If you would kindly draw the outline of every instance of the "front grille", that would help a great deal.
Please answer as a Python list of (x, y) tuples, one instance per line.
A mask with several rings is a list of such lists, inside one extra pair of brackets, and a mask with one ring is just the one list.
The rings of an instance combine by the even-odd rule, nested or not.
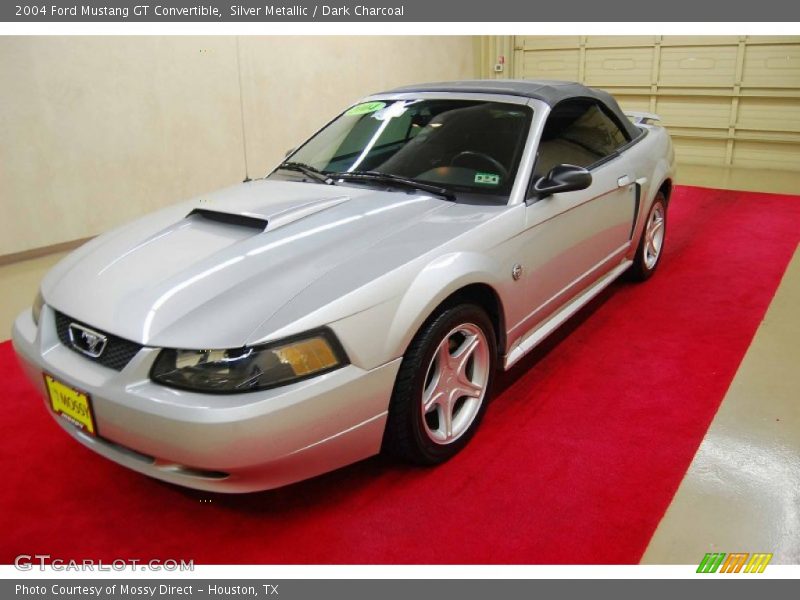
[(72, 346), (68, 329), (70, 324), (74, 323), (91, 328), (90, 325), (77, 321), (59, 312), (55, 312), (57, 333), (62, 344), (87, 359), (120, 372), (139, 351), (143, 346), (134, 342), (103, 332), (97, 331), (107, 336), (107, 343), (103, 352), (99, 357), (93, 358), (81, 352)]

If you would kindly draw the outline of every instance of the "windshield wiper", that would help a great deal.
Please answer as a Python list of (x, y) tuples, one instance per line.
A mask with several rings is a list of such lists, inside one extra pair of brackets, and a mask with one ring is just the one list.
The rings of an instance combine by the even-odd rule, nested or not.
[(454, 194), (446, 188), (422, 182), (402, 176), (374, 171), (353, 171), (349, 172), (333, 172), (329, 173), (330, 177), (336, 179), (359, 181), (371, 181), (393, 185), (403, 186), (409, 188), (432, 193), (453, 201), (456, 199)]
[(310, 178), (325, 184), (328, 185), (335, 185), (335, 181), (330, 176), (323, 172), (307, 164), (298, 162), (287, 161), (280, 164), (276, 169), (280, 169), (300, 172)]

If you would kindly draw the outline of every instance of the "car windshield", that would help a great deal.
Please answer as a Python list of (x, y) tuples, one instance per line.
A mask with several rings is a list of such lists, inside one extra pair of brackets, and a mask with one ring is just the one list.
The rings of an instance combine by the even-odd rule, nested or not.
[[(435, 185), (450, 191), (507, 195), (513, 183), (532, 117), (532, 109), (523, 105), (497, 102), (439, 99), (420, 99), (416, 100), (374, 101), (358, 104), (341, 114), (291, 155), (287, 161), (327, 174), (342, 173), (383, 174)], [(369, 179), (359, 179), (360, 183), (370, 183)]]

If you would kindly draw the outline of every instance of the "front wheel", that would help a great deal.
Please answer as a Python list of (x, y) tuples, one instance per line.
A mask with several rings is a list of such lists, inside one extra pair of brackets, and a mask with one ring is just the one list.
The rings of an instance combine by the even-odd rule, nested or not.
[(655, 271), (660, 261), (664, 245), (666, 229), (666, 199), (663, 192), (658, 192), (648, 214), (634, 261), (629, 272), (632, 279), (636, 281), (644, 281), (650, 278)]
[(400, 367), (390, 403), (383, 443), (384, 452), (415, 463), (431, 465), (443, 462), (461, 450), (475, 433), (486, 407), (497, 355), (495, 332), (491, 321), (483, 309), (471, 304), (462, 304), (444, 310), (425, 324), (409, 346)]

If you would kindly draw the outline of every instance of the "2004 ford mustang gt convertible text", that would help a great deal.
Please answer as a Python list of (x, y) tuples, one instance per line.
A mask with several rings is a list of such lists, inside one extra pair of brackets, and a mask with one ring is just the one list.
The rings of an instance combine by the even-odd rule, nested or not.
[(382, 451), (421, 464), (441, 463), (463, 448), (475, 432), (486, 408), (494, 371), (509, 368), (620, 274), (646, 280), (660, 263), (674, 168), (672, 143), (653, 115), (625, 116), (611, 95), (573, 83), (499, 80), (418, 85), (373, 95), (344, 111), (294, 151), (268, 176), (170, 207), (92, 240), (66, 258), (45, 277), (34, 307), (17, 317), (13, 342), (31, 379), (42, 389), (49, 410), (74, 438), (107, 458), (151, 476), (190, 487), (231, 493), (273, 488), (343, 466)]

